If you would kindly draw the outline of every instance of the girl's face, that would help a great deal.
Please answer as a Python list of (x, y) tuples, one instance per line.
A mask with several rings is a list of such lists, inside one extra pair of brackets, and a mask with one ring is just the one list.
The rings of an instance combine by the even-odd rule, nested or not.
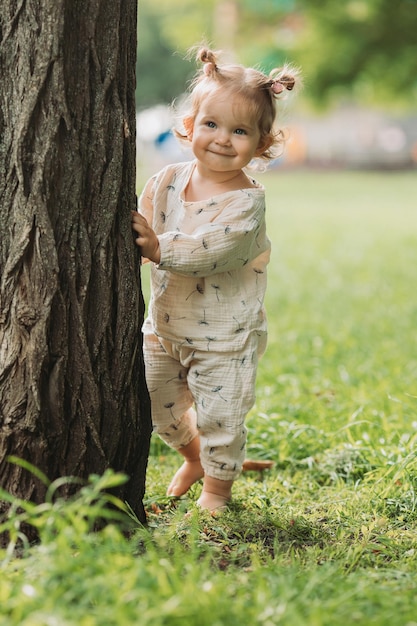
[(265, 149), (265, 145), (261, 145), (261, 137), (257, 122), (245, 101), (237, 95), (233, 96), (221, 95), (217, 92), (206, 98), (202, 103), (195, 118), (185, 118), (184, 123), (193, 152), (200, 165), (213, 172), (232, 172), (240, 170), (246, 166), (255, 156), (259, 156)]

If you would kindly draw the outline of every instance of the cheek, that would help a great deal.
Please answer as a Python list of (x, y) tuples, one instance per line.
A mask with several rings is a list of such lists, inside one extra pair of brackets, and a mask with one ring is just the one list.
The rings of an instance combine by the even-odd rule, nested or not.
[(205, 132), (198, 131), (193, 134), (193, 143), (196, 144), (204, 144), (208, 142), (209, 140), (209, 134)]
[(258, 143), (253, 141), (250, 141), (246, 146), (246, 154), (253, 154), (256, 152), (258, 145)]

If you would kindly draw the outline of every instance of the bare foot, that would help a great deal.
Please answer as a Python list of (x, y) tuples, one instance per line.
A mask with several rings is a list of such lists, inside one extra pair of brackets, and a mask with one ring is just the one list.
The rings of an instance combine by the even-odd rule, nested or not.
[(196, 504), (201, 508), (209, 511), (213, 513), (217, 512), (226, 508), (231, 499), (233, 480), (225, 481), (211, 477), (206, 475), (204, 479), (204, 483), (202, 492)]
[(170, 496), (179, 497), (185, 494), (192, 485), (204, 476), (204, 471), (199, 460), (191, 461), (186, 460), (176, 473), (173, 478), (167, 490), (167, 495)]
[(264, 471), (265, 469), (269, 469), (274, 466), (274, 462), (270, 460), (256, 460), (246, 459), (243, 463), (242, 470), (243, 472), (248, 471)]
[(206, 510), (214, 514), (218, 512), (222, 511), (226, 509), (229, 502), (230, 502), (230, 498), (226, 498), (218, 495), (203, 491), (197, 502), (197, 504), (201, 509)]

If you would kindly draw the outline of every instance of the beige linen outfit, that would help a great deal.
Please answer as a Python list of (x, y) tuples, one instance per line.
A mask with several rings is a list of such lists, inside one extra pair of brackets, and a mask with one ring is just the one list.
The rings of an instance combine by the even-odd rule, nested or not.
[[(207, 475), (225, 480), (237, 478), (245, 455), (246, 431), (244, 420), (255, 400), (255, 381), (258, 358), (266, 346), (266, 318), (263, 304), (266, 285), (266, 268), (270, 255), (270, 242), (266, 235), (264, 188), (253, 180), (256, 187), (227, 192), (203, 201), (186, 202), (183, 195), (196, 163), (192, 161), (168, 166), (149, 180), (139, 200), (139, 209), (158, 236), (161, 254), (160, 263), (151, 267), (151, 297), (148, 316), (143, 326), (146, 377), (151, 399), (154, 429), (171, 446), (177, 449), (187, 444), (199, 433), (201, 444), (201, 463)], [(195, 413), (187, 410), (195, 405), (196, 419), (190, 417)]]

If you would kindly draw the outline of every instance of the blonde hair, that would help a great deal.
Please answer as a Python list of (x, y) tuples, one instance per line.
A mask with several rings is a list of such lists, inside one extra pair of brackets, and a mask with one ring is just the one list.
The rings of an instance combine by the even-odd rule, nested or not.
[[(266, 148), (259, 157), (265, 160), (274, 159), (282, 153), (287, 138), (285, 131), (274, 127), (277, 110), (276, 105), (278, 100), (282, 100), (288, 92), (292, 91), (299, 82), (299, 71), (288, 65), (281, 68), (275, 68), (268, 75), (259, 70), (238, 64), (218, 64), (218, 58), (221, 53), (213, 51), (206, 47), (200, 47), (197, 52), (196, 61), (202, 63), (203, 67), (196, 74), (190, 86), (187, 100), (185, 104), (186, 111), (182, 110), (182, 119), (187, 116), (195, 119), (203, 100), (215, 90), (220, 88), (238, 95), (247, 103), (257, 122), (261, 137), (259, 142), (265, 144)], [(174, 133), (181, 142), (190, 143), (184, 128), (174, 128)]]

